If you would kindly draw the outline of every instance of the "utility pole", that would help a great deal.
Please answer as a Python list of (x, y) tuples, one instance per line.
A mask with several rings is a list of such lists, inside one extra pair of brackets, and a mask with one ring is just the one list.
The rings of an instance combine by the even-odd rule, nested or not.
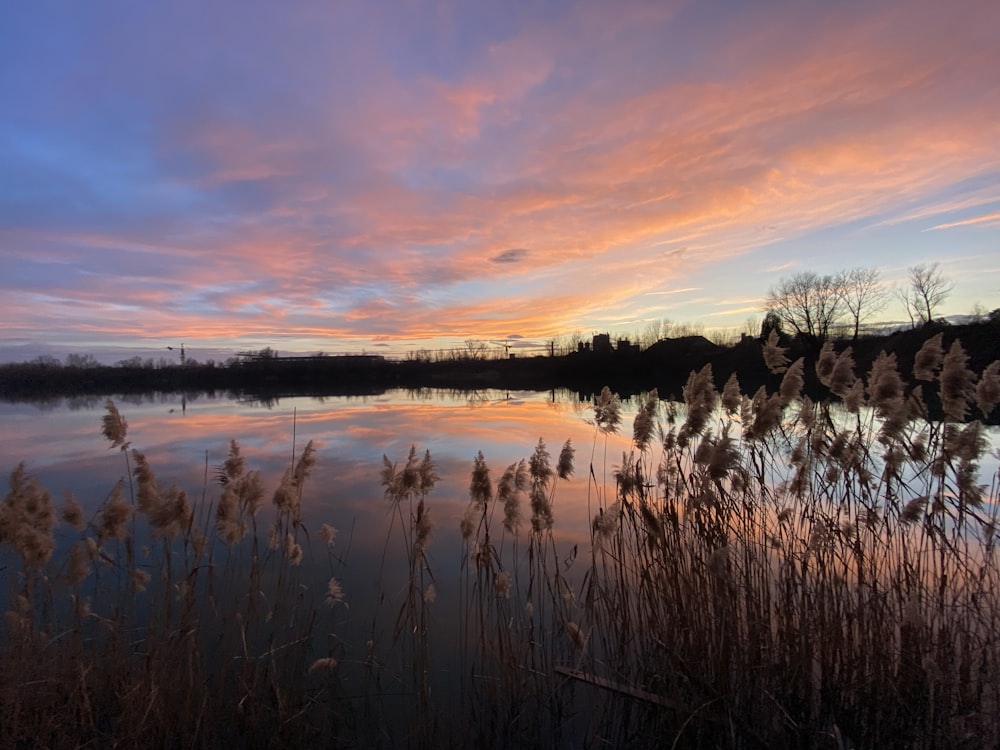
[[(180, 362), (182, 366), (185, 364), (185, 348), (183, 342), (180, 347)], [(174, 351), (174, 347), (168, 345), (166, 348), (171, 351)]]

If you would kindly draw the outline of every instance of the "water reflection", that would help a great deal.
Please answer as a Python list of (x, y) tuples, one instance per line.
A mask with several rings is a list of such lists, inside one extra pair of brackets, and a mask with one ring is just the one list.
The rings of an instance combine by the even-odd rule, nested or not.
[[(518, 622), (529, 635), (525, 643), (567, 640), (568, 622), (536, 638), (523, 594), (525, 574), (515, 553), (499, 575), (481, 560), (502, 560), (514, 542), (500, 530), (503, 511), (493, 502), (491, 536), (476, 537), (477, 551), (464, 545), (458, 530), (470, 498), (470, 474), (477, 451), (483, 452), (494, 486), (506, 466), (529, 456), (541, 438), (554, 457), (568, 438), (576, 445), (576, 477), (557, 484), (553, 507), (559, 549), (545, 575), (530, 580), (553, 582), (551, 605), (580, 614), (564, 594), (583, 593), (582, 573), (591, 563), (589, 528), (599, 505), (610, 511), (616, 488), (612, 473), (628, 446), (635, 406), (624, 404), (621, 434), (606, 435), (589, 422), (592, 409), (572, 394), (489, 391), (470, 393), (422, 390), (324, 399), (293, 397), (255, 403), (205, 396), (184, 401), (160, 397), (119, 402), (131, 444), (145, 454), (162, 485), (181, 485), (193, 500), (217, 501), (223, 490), (216, 477), (233, 438), (239, 442), (247, 470), (259, 470), (268, 497), (308, 442), (316, 448), (318, 462), (304, 488), (301, 541), (306, 557), (296, 573), (295, 601), (307, 597), (321, 605), (330, 575), (339, 578), (348, 607), (321, 610), (323, 639), (328, 629), (340, 662), (362, 666), (367, 642), (379, 644), (395, 639), (400, 601), (412, 593), (412, 546), (398, 525), (413, 509), (391, 505), (380, 482), (383, 455), (400, 466), (413, 446), (431, 453), (440, 479), (427, 499), (434, 532), (425, 560), (438, 594), (430, 610), (436, 622), (429, 638), (437, 680), (454, 688), (463, 606), (460, 581), (471, 571), (483, 607), (497, 607), (497, 619), (483, 619), (490, 637)], [(823, 559), (836, 574), (820, 580), (820, 593), (835, 591), (847, 603), (866, 593), (843, 592), (854, 571), (852, 558), (838, 558), (832, 540), (849, 537), (842, 524), (825, 524), (822, 539), (815, 532), (821, 519), (797, 515), (780, 504), (804, 499), (807, 493), (779, 492), (780, 480), (789, 475), (778, 436), (774, 453), (767, 452), (767, 472), (745, 506), (746, 526), (725, 526), (733, 549), (749, 552), (741, 557), (699, 527), (698, 508), (715, 508), (716, 495), (688, 492), (693, 470), (689, 461), (677, 472), (675, 490), (664, 494), (663, 511), (617, 552), (613, 545), (596, 555), (602, 562), (617, 554), (622, 577), (604, 582), (622, 586), (620, 598), (603, 598), (610, 633), (620, 624), (623, 603), (632, 603), (637, 634), (662, 615), (705, 626), (663, 630), (675, 634), (707, 633), (730, 620), (713, 616), (736, 602), (737, 589), (716, 595), (740, 571), (766, 570), (776, 578), (790, 571), (790, 580), (805, 580), (805, 561)], [(67, 402), (61, 410), (38, 410), (26, 405), (1, 406), (0, 459), (10, 469), (21, 459), (57, 497), (63, 489), (72, 490), (91, 514), (130, 468), (125, 454), (108, 448), (100, 435), (103, 401)], [(630, 578), (635, 560), (664, 552), (655, 596), (632, 596), (650, 579)], [(825, 494), (810, 507), (836, 521), (843, 502), (836, 479), (830, 479)], [(686, 531), (667, 558), (663, 520), (669, 518), (673, 503)], [(691, 588), (673, 594), (675, 581), (704, 580), (701, 604)], [(227, 582), (240, 582), (249, 545), (243, 545)], [(322, 523), (341, 531), (331, 549), (318, 539)], [(265, 508), (258, 523), (264, 540), (273, 512)], [(789, 450), (795, 443), (795, 416), (786, 421)], [(894, 547), (878, 559), (895, 565), (898, 556)], [(516, 594), (510, 602), (503, 596), (512, 576)], [(827, 615), (839, 628), (845, 614), (838, 610)], [(752, 579), (770, 596), (767, 576)], [(765, 558), (765, 568), (751, 568), (754, 555)], [(734, 484), (714, 488), (739, 496)], [(685, 501), (691, 501), (692, 523), (687, 523)], [(854, 520), (848, 533), (857, 539), (859, 524)], [(769, 624), (753, 637), (769, 638)], [(61, 542), (67, 546), (73, 534), (64, 530)], [(996, 465), (985, 465), (983, 475), (992, 476)], [(895, 628), (894, 610), (883, 618)], [(651, 464), (642, 475), (650, 478), (657, 468)], [(211, 534), (212, 517), (201, 521)]]
[[(318, 600), (331, 574), (340, 580), (348, 607), (336, 609), (334, 629), (346, 659), (363, 660), (366, 641), (389, 642), (398, 599), (407, 586), (408, 557), (397, 533), (388, 539), (394, 516), (379, 479), (384, 455), (395, 463), (404, 463), (412, 444), (421, 452), (429, 450), (440, 478), (427, 500), (434, 531), (426, 553), (438, 596), (432, 609), (439, 623), (431, 632), (438, 688), (453, 689), (459, 655), (455, 649), (464, 548), (459, 527), (469, 501), (470, 471), (478, 451), (483, 452), (495, 483), (508, 465), (529, 457), (541, 438), (555, 457), (567, 438), (577, 447), (577, 476), (557, 487), (554, 503), (555, 529), (567, 548), (589, 544), (590, 502), (588, 477), (591, 455), (619, 457), (630, 441), (623, 435), (597, 436), (589, 405), (570, 392), (479, 391), (470, 393), (424, 389), (363, 396), (324, 398), (292, 397), (259, 404), (208, 395), (182, 401), (180, 396), (115, 399), (127, 422), (130, 445), (144, 454), (162, 486), (178, 485), (194, 501), (216, 502), (223, 491), (215, 478), (233, 439), (238, 442), (248, 470), (259, 470), (266, 494), (259, 522), (262, 530), (274, 515), (269, 500), (294, 456), (311, 440), (318, 460), (302, 496), (305, 556), (300, 574)], [(18, 404), (0, 404), (0, 467), (9, 472), (21, 461), (57, 499), (70, 490), (91, 517), (119, 479), (126, 479), (131, 464), (120, 450), (109, 450), (100, 430), (104, 399), (72, 399), (55, 408)], [(326, 523), (340, 530), (332, 550), (319, 541), (318, 531)], [(59, 527), (59, 543), (66, 548), (79, 536), (66, 527)], [(627, 404), (624, 425), (631, 424)]]
[[(219, 488), (212, 485), (212, 468), (224, 462), (231, 440), (237, 440), (248, 466), (260, 471), (265, 487), (275, 488), (294, 451), (313, 441), (319, 462), (305, 491), (304, 512), (307, 524), (331, 523), (342, 529), (355, 529), (354, 550), (369, 546), (368, 536), (381, 538), (385, 515), (379, 478), (383, 455), (402, 461), (412, 444), (430, 451), (442, 478), (431, 499), (440, 542), (452, 542), (468, 498), (468, 478), (476, 452), (482, 451), (497, 479), (507, 465), (529, 456), (541, 437), (555, 454), (567, 438), (577, 446), (581, 480), (562, 483), (556, 499), (557, 527), (566, 535), (584, 535), (588, 527), (586, 466), (595, 450), (613, 458), (629, 445), (626, 436), (597, 436), (588, 420), (591, 406), (569, 391), (537, 392), (486, 390), (473, 392), (423, 389), (392, 391), (380, 395), (323, 398), (289, 397), (262, 403), (208, 395), (190, 396), (155, 394), (114, 399), (127, 422), (131, 446), (144, 452), (163, 486), (178, 485), (193, 498), (217, 496)], [(0, 404), (0, 466), (7, 472), (22, 461), (55, 497), (69, 489), (91, 513), (128, 469), (123, 455), (108, 448), (100, 433), (105, 399), (72, 397), (56, 405)], [(627, 404), (624, 424), (630, 424)], [(378, 534), (359, 533), (377, 528)]]

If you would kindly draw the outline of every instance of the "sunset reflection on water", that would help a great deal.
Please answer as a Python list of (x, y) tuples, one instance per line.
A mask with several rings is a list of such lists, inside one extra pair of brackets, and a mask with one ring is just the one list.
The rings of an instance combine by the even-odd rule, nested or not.
[[(621, 433), (604, 436), (593, 427), (591, 405), (570, 391), (538, 392), (485, 391), (470, 393), (425, 390), (417, 392), (396, 391), (377, 396), (316, 398), (291, 396), (268, 404), (238, 401), (223, 397), (163, 395), (114, 400), (127, 422), (130, 445), (144, 453), (162, 485), (177, 484), (193, 499), (217, 500), (221, 488), (213, 480), (214, 469), (226, 459), (231, 439), (238, 442), (248, 468), (258, 470), (268, 494), (277, 486), (293, 455), (312, 440), (318, 462), (304, 490), (303, 521), (312, 535), (325, 522), (339, 529), (337, 552), (353, 570), (368, 571), (378, 568), (391, 513), (379, 480), (384, 455), (392, 462), (404, 462), (412, 444), (421, 454), (428, 449), (441, 478), (428, 499), (435, 528), (430, 552), (443, 569), (458, 575), (463, 549), (458, 527), (469, 499), (469, 479), (475, 455), (482, 450), (495, 483), (508, 465), (530, 456), (541, 437), (554, 459), (567, 438), (576, 448), (576, 476), (558, 483), (554, 500), (555, 532), (568, 543), (588, 542), (594, 492), (614, 493), (614, 481), (610, 473), (630, 444), (632, 408), (625, 402)], [(29, 404), (0, 404), (0, 468), (9, 473), (21, 460), (57, 499), (68, 489), (92, 513), (128, 469), (120, 451), (110, 450), (100, 432), (105, 400), (94, 398), (87, 401), (64, 401), (42, 407)], [(587, 482), (592, 455), (597, 477), (611, 486), (596, 489)], [(316, 560), (326, 560), (326, 551), (313, 544)], [(267, 506), (260, 515), (270, 517)]]

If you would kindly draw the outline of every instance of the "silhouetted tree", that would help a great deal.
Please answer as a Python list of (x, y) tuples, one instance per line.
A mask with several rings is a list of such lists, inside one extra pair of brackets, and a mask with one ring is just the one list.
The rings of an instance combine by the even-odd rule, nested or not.
[(842, 282), (841, 275), (820, 275), (813, 272), (801, 272), (782, 279), (767, 294), (763, 308), (765, 312), (774, 313), (798, 335), (806, 338), (815, 343), (823, 343), (828, 336), (830, 329), (837, 320), (844, 308)]
[(83, 354), (71, 353), (66, 356), (65, 363), (67, 367), (84, 368), (88, 369), (97, 367), (101, 364), (93, 355), (87, 354)]
[(487, 342), (477, 339), (470, 338), (465, 340), (466, 358), (473, 360), (485, 360), (488, 354), (489, 346)]
[(937, 262), (930, 264), (919, 264), (908, 269), (910, 286), (909, 293), (914, 309), (922, 323), (927, 323), (932, 320), (934, 311), (951, 293), (953, 285), (944, 275)]
[(843, 303), (849, 312), (853, 322), (853, 340), (857, 342), (861, 323), (886, 307), (890, 293), (889, 289), (882, 284), (880, 271), (876, 268), (856, 267), (841, 274), (838, 282), (841, 289)]
[(772, 331), (776, 332), (780, 338), (784, 333), (781, 319), (776, 312), (770, 311), (766, 313), (760, 328), (760, 341), (766, 341)]

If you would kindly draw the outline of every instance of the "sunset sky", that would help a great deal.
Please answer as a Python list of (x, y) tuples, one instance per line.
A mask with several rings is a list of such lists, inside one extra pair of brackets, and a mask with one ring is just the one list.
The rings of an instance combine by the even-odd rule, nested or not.
[[(995, 0), (598, 2), (242, 1), (31, 0), (0, 5), (0, 359), (26, 359), (40, 353), (93, 352), (111, 359), (185, 343), (194, 358), (268, 345), (282, 352), (387, 352), (452, 346), (469, 338), (537, 344), (572, 333), (633, 332), (663, 318), (715, 328), (742, 327), (775, 281), (796, 272), (878, 265), (887, 284), (903, 282), (908, 265), (938, 261), (955, 288), (941, 314), (1000, 307), (1000, 3)], [(903, 319), (896, 303), (882, 317)]]

